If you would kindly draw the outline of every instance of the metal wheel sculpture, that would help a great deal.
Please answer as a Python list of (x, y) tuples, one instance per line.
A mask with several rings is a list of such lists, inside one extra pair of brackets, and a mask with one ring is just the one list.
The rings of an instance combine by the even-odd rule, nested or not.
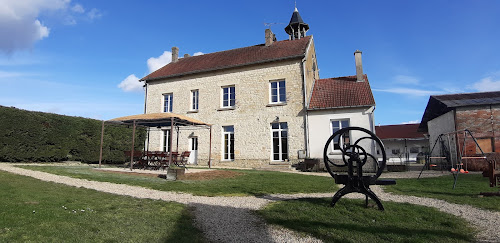
[[(380, 139), (373, 133), (366, 129), (359, 127), (347, 127), (335, 132), (326, 142), (323, 155), (326, 168), (337, 184), (342, 184), (346, 185), (334, 195), (331, 204), (332, 208), (338, 200), (343, 196), (349, 193), (356, 192), (366, 195), (366, 206), (369, 198), (376, 202), (380, 210), (385, 210), (381, 202), (374, 192), (370, 190), (369, 185), (386, 185), (395, 184), (394, 180), (377, 180), (385, 168), (387, 159), (384, 146)], [(365, 150), (359, 143), (364, 140), (372, 140), (380, 150), (382, 160), (378, 160), (376, 156)], [(337, 147), (342, 153), (342, 161), (337, 161), (331, 160), (328, 155), (332, 147), (332, 141), (338, 144)], [(375, 175), (363, 175), (363, 167), (370, 157), (375, 166)], [(353, 143), (350, 143), (351, 131), (359, 131), (368, 134), (358, 139)], [(332, 166), (341, 167), (347, 166), (347, 175), (335, 173)]]

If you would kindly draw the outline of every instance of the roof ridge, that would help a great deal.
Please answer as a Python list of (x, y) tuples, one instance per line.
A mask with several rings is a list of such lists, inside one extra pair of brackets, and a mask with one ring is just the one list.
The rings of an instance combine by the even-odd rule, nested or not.
[(500, 93), (500, 91), (483, 91), (481, 92), (473, 92), (461, 93), (445, 94), (435, 95), (431, 95), (432, 97), (449, 96), (460, 95), (475, 94), (492, 93)]

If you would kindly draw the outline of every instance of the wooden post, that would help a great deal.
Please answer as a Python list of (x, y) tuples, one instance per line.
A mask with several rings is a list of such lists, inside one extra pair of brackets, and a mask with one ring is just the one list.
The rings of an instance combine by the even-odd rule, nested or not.
[(209, 158), (208, 165), (210, 169), (211, 167), (211, 151), (212, 135), (212, 125), (210, 125), (210, 133), (209, 137), (210, 135), (209, 142)]
[(130, 168), (131, 172), (133, 169), (133, 160), (135, 152), (134, 146), (135, 144), (135, 136), (136, 124), (136, 120), (133, 121), (133, 125), (132, 142), (131, 153)]
[(172, 145), (173, 139), (172, 141), (173, 131), (174, 123), (174, 119), (172, 116), (171, 119), (170, 129), (169, 146), (169, 168), (170, 168), (172, 160)]
[(99, 168), (101, 168), (102, 155), (103, 151), (103, 143), (104, 129), (104, 125), (105, 121), (103, 120), (102, 122), (101, 137), (100, 149), (99, 162)]

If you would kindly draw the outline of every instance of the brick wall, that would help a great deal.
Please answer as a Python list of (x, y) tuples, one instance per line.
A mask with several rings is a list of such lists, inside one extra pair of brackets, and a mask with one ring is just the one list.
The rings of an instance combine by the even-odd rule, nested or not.
[[(457, 130), (467, 129), (471, 131), (485, 153), (489, 153), (493, 152), (498, 153), (500, 152), (500, 105), (495, 105), (489, 106), (460, 107), (456, 109), (456, 116)], [(480, 151), (470, 137), (465, 140), (465, 148), (466, 156), (480, 156)], [(480, 159), (471, 159), (467, 161), (469, 170), (482, 170), (487, 169), (487, 161)], [(463, 134), (459, 134), (460, 147), (463, 148)]]

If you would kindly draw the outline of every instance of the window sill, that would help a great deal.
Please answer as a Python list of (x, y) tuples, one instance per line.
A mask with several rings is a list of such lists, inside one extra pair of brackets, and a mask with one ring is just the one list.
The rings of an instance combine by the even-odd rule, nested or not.
[(235, 110), (235, 107), (222, 107), (218, 109), (216, 110), (218, 111), (233, 110)]
[(198, 110), (189, 110), (191, 111), (187, 111), (187, 113), (198, 113)]
[(221, 160), (220, 163), (229, 163), (234, 162), (234, 160)]
[(285, 102), (281, 102), (283, 103), (270, 103), (265, 106), (267, 107), (282, 106), (284, 106), (288, 104)]

